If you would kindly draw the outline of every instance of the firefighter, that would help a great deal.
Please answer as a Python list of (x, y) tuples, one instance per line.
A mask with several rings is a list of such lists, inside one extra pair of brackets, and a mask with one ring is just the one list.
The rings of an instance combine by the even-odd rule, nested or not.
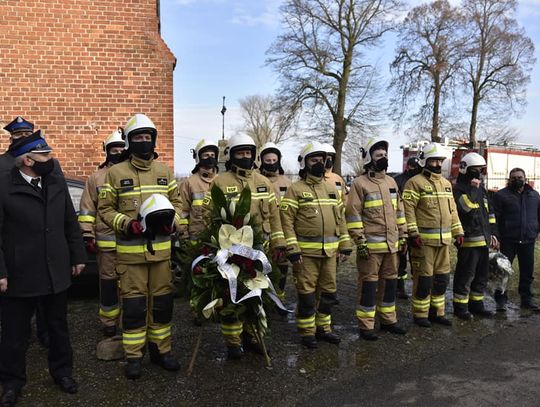
[[(398, 187), (400, 195), (403, 193), (403, 188), (407, 180), (418, 174), (421, 169), (418, 163), (418, 157), (410, 157), (407, 161), (406, 169), (403, 173), (397, 174), (394, 178)], [(396, 294), (397, 298), (404, 299), (408, 299), (409, 297), (405, 288), (405, 281), (407, 278), (407, 252), (403, 253), (399, 252), (398, 278)]]
[[(261, 162), (261, 166), (260, 170), (262, 175), (266, 176), (272, 183), (276, 197), (277, 204), (279, 205), (282, 198), (292, 183), (290, 179), (284, 175), (284, 171), (281, 164), (282, 155), (277, 145), (271, 142), (267, 142), (262, 148), (259, 156)], [(285, 289), (289, 264), (285, 257), (278, 265), (281, 274), (281, 278), (279, 282), (279, 295), (282, 301), (285, 299)], [(278, 313), (285, 315), (281, 309), (277, 308)]]
[(103, 328), (103, 333), (105, 337), (115, 336), (120, 314), (118, 294), (118, 280), (116, 272), (116, 240), (114, 231), (107, 226), (97, 214), (98, 194), (103, 186), (108, 169), (123, 160), (125, 143), (122, 137), (122, 129), (118, 128), (103, 142), (103, 149), (106, 155), (105, 162), (100, 165), (97, 171), (88, 177), (80, 202), (80, 210), (78, 218), (87, 250), (95, 254), (98, 268), (100, 293), (99, 304), (99, 318)]
[(445, 294), (449, 279), (450, 266), (449, 255), (449, 247), (454, 237), (457, 248), (461, 246), (464, 240), (462, 227), (458, 216), (450, 182), (442, 176), (442, 165), (446, 157), (441, 145), (437, 143), (429, 143), (424, 146), (419, 157), (419, 164), (423, 168), (421, 173), (408, 180), (405, 185), (402, 197), (404, 202), (411, 259), (411, 266), (413, 278), (412, 309), (415, 323), (422, 327), (431, 327), (432, 322), (448, 326), (452, 324), (445, 316)]
[(153, 194), (159, 194), (167, 197), (176, 210), (176, 227), (180, 227), (180, 217), (181, 205), (176, 181), (171, 170), (165, 165), (156, 161), (157, 155), (154, 151), (156, 146), (157, 130), (152, 121), (144, 114), (137, 114), (129, 119), (124, 129), (127, 160), (108, 169), (105, 183), (99, 193), (98, 216), (116, 233), (117, 273), (119, 275), (122, 310), (123, 343), (127, 361), (125, 372), (128, 379), (140, 378), (141, 372), (141, 364), (147, 339), (151, 361), (167, 370), (174, 371), (179, 370), (179, 365), (171, 353), (171, 323), (173, 308), (173, 288), (170, 262), (171, 250), (171, 238), (174, 228), (165, 224), (149, 243), (144, 235), (144, 229), (138, 216), (142, 203)]
[(336, 152), (335, 148), (331, 145), (327, 143), (323, 143), (327, 156), (325, 164), (325, 179), (329, 182), (334, 185), (338, 192), (342, 200), (344, 205), (346, 205), (347, 194), (349, 193), (347, 186), (343, 178), (339, 175), (333, 172), (334, 163), (335, 163)]
[(192, 151), (196, 163), (191, 176), (183, 181), (180, 187), (180, 197), (183, 205), (181, 217), (186, 220), (190, 240), (195, 241), (198, 237), (205, 227), (202, 214), (202, 206), (204, 198), (209, 191), (210, 185), (218, 173), (218, 161), (219, 149), (217, 145), (213, 142), (201, 139)]
[[(210, 189), (215, 185), (221, 189), (227, 197), (236, 202), (239, 198), (240, 194), (244, 188), (249, 188), (251, 192), (251, 203), (250, 214), (261, 225), (263, 232), (269, 240), (274, 259), (279, 262), (284, 256), (285, 242), (280, 220), (278, 207), (276, 201), (276, 196), (271, 182), (265, 177), (253, 170), (256, 153), (256, 146), (252, 138), (246, 135), (235, 135), (229, 139), (228, 145), (225, 151), (225, 164), (227, 172), (214, 179)], [(229, 359), (240, 359), (243, 355), (243, 349), (263, 354), (260, 345), (250, 333), (244, 330), (248, 327), (235, 317), (221, 319), (221, 332), (226, 343)], [(203, 211), (205, 219), (210, 219), (212, 210), (212, 200), (210, 192), (205, 198), (203, 204)]]
[(340, 337), (332, 331), (331, 322), (332, 305), (336, 302), (336, 274), (338, 253), (341, 261), (345, 261), (352, 251), (350, 239), (345, 222), (343, 204), (335, 185), (324, 181), (326, 156), (326, 148), (319, 142), (314, 141), (309, 143), (302, 149), (298, 158), (300, 165), (300, 180), (292, 184), (281, 201), (280, 210), (282, 222), (287, 244), (287, 256), (293, 265), (293, 273), (298, 296), (298, 302), (296, 314), (296, 322), (302, 345), (310, 349), (317, 348), (317, 340), (339, 345)]
[(397, 252), (406, 252), (406, 221), (403, 206), (395, 180), (386, 174), (388, 163), (388, 142), (370, 138), (362, 151), (364, 174), (355, 179), (350, 190), (346, 210), (346, 217), (348, 230), (357, 247), (358, 291), (358, 304), (356, 314), (359, 325), (361, 339), (377, 341), (378, 337), (374, 329), (375, 317), (378, 313), (382, 329), (395, 334), (405, 334), (406, 330), (397, 325), (397, 319), (395, 302), (396, 296), (398, 257)]
[(458, 249), (457, 262), (454, 276), (453, 297), (454, 316), (464, 320), (469, 320), (473, 318), (473, 314), (487, 317), (491, 317), (495, 314), (484, 307), (484, 292), (487, 285), (489, 266), (489, 246), (497, 248), (498, 244), (495, 217), (488, 199), (487, 191), (482, 185), (482, 173), (486, 167), (486, 161), (480, 154), (472, 152), (463, 156), (459, 168), (459, 174), (453, 192), (460, 220), (465, 233), (463, 245)]

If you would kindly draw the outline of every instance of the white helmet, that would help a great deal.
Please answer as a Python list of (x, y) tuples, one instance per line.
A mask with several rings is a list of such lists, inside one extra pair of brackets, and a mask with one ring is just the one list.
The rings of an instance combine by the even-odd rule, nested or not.
[(134, 135), (142, 133), (147, 133), (151, 134), (155, 146), (157, 134), (157, 130), (154, 124), (150, 118), (143, 114), (136, 114), (128, 120), (124, 128), (125, 149), (129, 149), (129, 138)]
[(153, 194), (145, 200), (140, 207), (139, 214), (144, 233), (149, 229), (155, 231), (160, 230), (164, 226), (173, 226), (174, 222), (175, 211), (173, 206), (166, 196), (159, 194)]
[(201, 139), (194, 149), (191, 150), (193, 154), (193, 157), (198, 165), (200, 161), (200, 155), (203, 151), (210, 150), (214, 151), (216, 160), (218, 159), (219, 152), (219, 148), (217, 144), (215, 142), (211, 141), (206, 141), (205, 139)]
[(440, 143), (429, 143), (424, 146), (419, 156), (419, 165), (424, 168), (428, 159), (446, 159), (447, 156)]
[(123, 138), (123, 134), (122, 130), (119, 126), (115, 131), (113, 131), (103, 143), (103, 149), (106, 153), (109, 147), (125, 147), (125, 142)]
[(322, 155), (326, 160), (327, 153), (326, 149), (323, 144), (317, 141), (312, 141), (305, 146), (300, 152), (298, 159), (300, 165), (300, 169), (306, 169), (306, 158), (313, 155)]
[(470, 152), (463, 156), (460, 162), (459, 169), (460, 174), (466, 174), (469, 167), (485, 167), (487, 164), (485, 159), (479, 154), (475, 152)]
[(389, 143), (384, 140), (380, 140), (373, 138), (368, 138), (366, 144), (360, 149), (362, 156), (363, 162), (363, 166), (369, 165), (372, 161), (371, 153), (376, 149), (383, 149), (388, 152), (389, 147)]
[(272, 142), (266, 142), (262, 147), (260, 151), (259, 157), (262, 162), (262, 158), (265, 154), (270, 153), (274, 153), (278, 155), (278, 159), (281, 160), (282, 155), (280, 150), (276, 144)]
[(336, 151), (334, 147), (331, 144), (327, 143), (322, 143), (322, 144), (326, 150), (327, 155), (328, 154), (331, 154), (335, 156), (336, 155)]
[(243, 148), (252, 150), (252, 159), (255, 160), (256, 150), (256, 145), (254, 141), (250, 136), (242, 134), (238, 134), (233, 136), (228, 140), (228, 144), (224, 152), (226, 161), (230, 161), (233, 155), (234, 151)]

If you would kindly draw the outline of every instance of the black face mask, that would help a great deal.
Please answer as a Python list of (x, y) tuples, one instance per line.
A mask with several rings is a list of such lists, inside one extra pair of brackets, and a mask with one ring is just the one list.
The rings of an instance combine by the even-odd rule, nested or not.
[(325, 166), (326, 169), (331, 169), (333, 167), (334, 163), (332, 159), (330, 158), (329, 157), (326, 161)]
[(207, 157), (209, 158), (201, 159), (199, 161), (199, 165), (203, 167), (205, 167), (212, 168), (217, 166), (217, 161), (215, 157)]
[(117, 164), (123, 161), (124, 158), (122, 153), (118, 153), (120, 154), (107, 154), (107, 162), (108, 162), (114, 165), (115, 164)]
[(373, 166), (375, 170), (379, 172), (382, 171), (386, 171), (388, 167), (388, 159), (385, 157), (383, 157), (378, 160), (373, 162)]
[(524, 186), (525, 185), (525, 181), (520, 179), (512, 179), (514, 180), (510, 180), (509, 185), (510, 188), (514, 190), (518, 190)]
[(154, 143), (151, 141), (145, 141), (143, 142), (131, 142), (129, 146), (130, 152), (139, 157), (146, 160), (150, 159), (153, 155), (154, 151)]
[(470, 179), (476, 179), (474, 178), (481, 180), (482, 178), (481, 172), (479, 170), (473, 169), (475, 170), (469, 170), (468, 169), (467, 174)]
[(243, 158), (239, 159), (233, 158), (232, 160), (232, 164), (239, 168), (244, 170), (248, 170), (252, 169), (253, 165), (253, 160), (250, 158)]
[(407, 171), (408, 175), (412, 177), (413, 176), (419, 174), (421, 169), (418, 167), (416, 168), (411, 168), (408, 170)]
[(308, 168), (309, 173), (314, 176), (317, 177), (321, 177), (324, 175), (325, 171), (325, 164), (321, 162), (318, 162), (312, 166)]
[(442, 167), (440, 166), (426, 166), (425, 169), (430, 172), (436, 174), (441, 174), (442, 170)]
[(277, 163), (270, 164), (266, 163), (262, 163), (262, 165), (261, 166), (263, 170), (268, 172), (271, 173), (277, 172), (279, 170), (280, 166), (279, 162), (275, 162)]
[(54, 162), (52, 158), (48, 160), (43, 162), (38, 161), (34, 161), (34, 166), (33, 164), (32, 168), (39, 176), (45, 176), (52, 172), (54, 168)]

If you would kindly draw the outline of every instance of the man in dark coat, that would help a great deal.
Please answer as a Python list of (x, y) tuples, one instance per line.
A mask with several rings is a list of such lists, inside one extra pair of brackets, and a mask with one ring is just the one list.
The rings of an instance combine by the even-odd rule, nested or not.
[[(494, 195), (493, 202), (501, 239), (500, 250), (512, 262), (517, 255), (519, 266), (519, 294), (521, 298), (521, 308), (528, 309), (536, 312), (540, 311), (538, 305), (533, 302), (532, 286), (534, 269), (534, 253), (535, 243), (539, 232), (540, 212), (540, 195), (527, 182), (525, 171), (520, 168), (515, 168), (510, 171), (507, 187), (500, 190)], [(497, 311), (506, 311), (507, 294), (496, 291), (495, 298), (497, 305)]]
[(67, 324), (67, 290), (71, 283), (71, 275), (78, 275), (84, 268), (86, 254), (77, 219), (65, 180), (53, 172), (54, 164), (50, 153), (51, 149), (38, 131), (30, 136), (22, 138), (9, 149), (15, 160), (15, 166), (11, 171), (0, 174), (0, 305), (1, 315), (0, 368), (0, 379), (3, 389), (0, 406), (15, 405), (21, 389), (26, 382), (26, 371), (25, 360), (30, 334), (30, 321), (38, 302), (43, 305), (50, 338), (48, 358), (50, 374), (64, 392), (77, 393), (77, 384), (72, 377), (72, 353)]

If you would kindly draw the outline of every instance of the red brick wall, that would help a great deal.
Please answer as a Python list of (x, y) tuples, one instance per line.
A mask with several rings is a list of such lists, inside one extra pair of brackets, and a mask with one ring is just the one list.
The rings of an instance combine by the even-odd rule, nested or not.
[[(173, 160), (173, 73), (175, 58), (158, 33), (157, 0), (2, 0), (0, 18), (0, 124), (7, 124), (17, 115), (21, 115), (43, 130), (66, 174), (80, 176), (88, 176), (103, 159), (101, 143), (118, 125), (123, 126), (133, 113), (146, 113), (158, 127), (158, 153), (172, 168)], [(3, 151), (8, 145), (8, 135), (0, 130), (0, 146)]]

